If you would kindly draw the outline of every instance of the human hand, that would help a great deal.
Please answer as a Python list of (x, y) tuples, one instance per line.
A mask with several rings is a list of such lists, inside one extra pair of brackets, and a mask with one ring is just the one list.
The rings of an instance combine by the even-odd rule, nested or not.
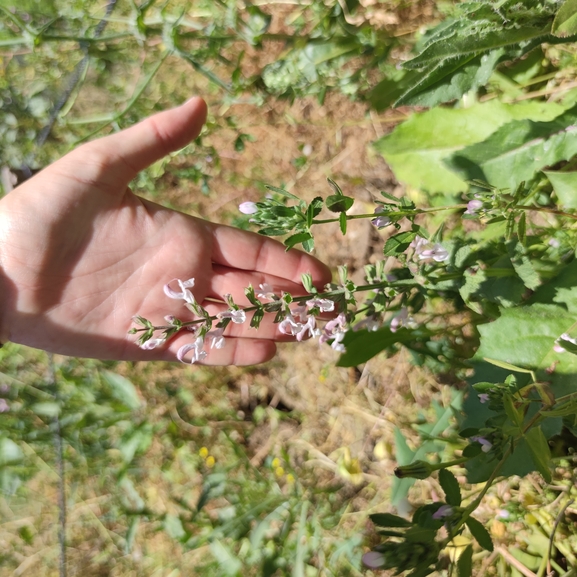
[[(168, 299), (161, 288), (173, 278), (195, 278), (194, 297), (213, 314), (219, 310), (218, 305), (204, 300), (230, 293), (238, 304), (247, 304), (244, 287), (264, 283), (293, 294), (301, 294), (300, 273), (309, 272), (318, 286), (330, 280), (329, 270), (320, 261), (295, 249), (286, 253), (282, 244), (266, 237), (184, 215), (133, 195), (128, 185), (138, 172), (172, 151), (177, 150), (198, 136), (207, 114), (204, 100), (195, 97), (180, 107), (159, 113), (128, 129), (83, 145), (55, 162), (0, 200), (0, 338), (65, 355), (120, 360), (174, 360), (178, 348), (195, 337), (185, 330), (162, 347), (149, 351), (140, 350), (128, 332), (135, 314), (155, 322), (170, 314), (187, 319), (181, 302)], [(212, 350), (206, 364), (255, 364), (270, 359), (276, 351), (274, 340), (287, 340), (270, 320), (265, 320), (257, 332), (246, 324), (229, 326), (225, 348)]]

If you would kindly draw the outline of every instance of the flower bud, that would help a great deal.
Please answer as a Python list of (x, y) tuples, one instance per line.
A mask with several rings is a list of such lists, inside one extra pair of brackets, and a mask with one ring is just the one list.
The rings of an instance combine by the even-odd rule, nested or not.
[(394, 471), (395, 476), (401, 479), (406, 478), (425, 479), (429, 477), (434, 470), (433, 466), (427, 462), (418, 460), (408, 465), (397, 467)]

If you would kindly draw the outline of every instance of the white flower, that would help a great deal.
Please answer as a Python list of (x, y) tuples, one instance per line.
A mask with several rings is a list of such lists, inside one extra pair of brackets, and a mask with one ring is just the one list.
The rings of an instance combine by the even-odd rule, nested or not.
[(288, 312), (284, 320), (280, 322), (279, 327), (279, 331), (283, 334), (294, 336), (302, 330), (303, 325), (297, 322), (293, 316)]
[(223, 335), (224, 330), (223, 328), (219, 328), (212, 331), (208, 332), (206, 336), (210, 341), (210, 348), (212, 349), (216, 348), (217, 349), (222, 349), (225, 344), (225, 339)]
[(347, 330), (346, 325), (346, 316), (341, 312), (336, 318), (326, 323), (323, 332), (318, 340), (321, 344), (331, 339), (334, 339), (331, 345), (333, 349), (339, 352), (345, 352), (345, 347), (342, 343)]
[(238, 208), (240, 212), (247, 215), (254, 214), (258, 212), (258, 208), (256, 204), (256, 203), (248, 201), (241, 203)]
[(140, 348), (144, 350), (152, 350), (165, 343), (166, 339), (164, 338), (157, 338), (155, 339), (150, 339), (142, 344)]
[(272, 300), (275, 300), (275, 296), (274, 289), (269, 283), (263, 283), (259, 285), (260, 290), (256, 294), (257, 298)]
[[(196, 279), (192, 278), (185, 281), (181, 281), (180, 279), (174, 279), (168, 283), (163, 287), (164, 292), (169, 298), (174, 299), (181, 299), (185, 300), (189, 304), (193, 305), (197, 303), (196, 302), (194, 297), (189, 289), (195, 285), (195, 280)], [(180, 292), (175, 291), (170, 288), (170, 283), (174, 282), (175, 280), (180, 288)]]
[(198, 337), (194, 343), (189, 343), (182, 346), (177, 352), (177, 358), (180, 362), (187, 363), (185, 357), (189, 351), (193, 351), (193, 353), (190, 362), (188, 363), (193, 364), (206, 358), (207, 354), (203, 349), (204, 345), (204, 337)]
[(243, 324), (246, 320), (246, 314), (244, 310), (240, 309), (229, 309), (229, 310), (219, 313), (215, 316), (220, 319), (227, 319), (227, 318), (231, 319), (233, 323), (238, 324)]
[(433, 260), (436, 262), (441, 262), (445, 261), (449, 258), (449, 254), (447, 250), (439, 243), (435, 243), (432, 247), (428, 249), (422, 250), (418, 256), (420, 260), (427, 261)]
[(312, 299), (305, 302), (308, 309), (314, 308), (318, 308), (322, 312), (330, 312), (334, 310), (335, 305), (334, 301), (328, 299), (324, 299), (316, 297)]
[(307, 320), (306, 324), (300, 326), (302, 327), (295, 336), (298, 342), (302, 341), (306, 336), (307, 331), (312, 338), (315, 334), (316, 320), (314, 316), (309, 316)]

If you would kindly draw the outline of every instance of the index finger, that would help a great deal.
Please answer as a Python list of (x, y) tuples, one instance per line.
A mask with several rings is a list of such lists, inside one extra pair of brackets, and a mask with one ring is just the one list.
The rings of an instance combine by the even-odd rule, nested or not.
[(310, 273), (316, 286), (321, 286), (331, 281), (331, 273), (329, 268), (319, 260), (312, 256), (299, 250), (293, 249), (286, 251), (284, 246), (279, 242), (268, 237), (223, 225), (211, 224), (213, 237), (212, 259), (215, 263), (234, 268), (264, 273), (287, 279), (296, 283), (300, 283), (302, 273)]

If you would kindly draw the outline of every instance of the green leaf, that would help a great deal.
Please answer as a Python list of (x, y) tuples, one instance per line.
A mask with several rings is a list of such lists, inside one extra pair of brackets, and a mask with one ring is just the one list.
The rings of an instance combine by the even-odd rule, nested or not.
[(393, 514), (387, 513), (377, 513), (375, 514), (370, 514), (369, 517), (374, 524), (380, 527), (391, 528), (403, 528), (411, 526), (411, 523), (405, 519), (399, 516)]
[(493, 100), (488, 102), (474, 105), (468, 108), (435, 108), (426, 112), (413, 114), (409, 119), (399, 125), (389, 134), (375, 142), (374, 148), (383, 156), (394, 172), (398, 180), (417, 189), (433, 193), (455, 194), (467, 190), (468, 186), (467, 181), (443, 164), (443, 160), (467, 146), (482, 142), (502, 126), (515, 119), (550, 120), (563, 113), (564, 107), (555, 103), (546, 103), (526, 102), (513, 105), (509, 105)]
[(313, 238), (311, 234), (307, 232), (299, 233), (293, 235), (289, 237), (283, 242), (286, 247), (286, 251), (292, 248), (296, 245), (300, 243), (305, 243)]
[(396, 256), (405, 252), (409, 247), (411, 243), (416, 237), (418, 233), (411, 231), (407, 231), (396, 234), (390, 237), (386, 242), (384, 246), (384, 256)]
[[(481, 336), (480, 346), (473, 360), (479, 362), (488, 359), (509, 371), (514, 366), (526, 371), (537, 370), (537, 379), (549, 382), (556, 397), (575, 392), (574, 376), (577, 372), (577, 357), (563, 353), (557, 353), (552, 349), (560, 335), (569, 331), (574, 322), (574, 316), (568, 315), (565, 307), (552, 304), (535, 303), (524, 307), (501, 309), (501, 316), (491, 323), (477, 326)], [(555, 369), (552, 373), (546, 370), (554, 363)]]
[(541, 428), (539, 427), (533, 427), (525, 434), (525, 438), (537, 469), (541, 474), (546, 482), (550, 483), (552, 479), (551, 470), (551, 453), (549, 445)]
[(447, 469), (441, 469), (439, 472), (439, 482), (446, 496), (446, 502), (450, 505), (458, 507), (461, 505), (461, 494), (459, 484), (455, 476)]
[(312, 224), (313, 220), (321, 212), (323, 205), (323, 201), (322, 197), (318, 196), (313, 199), (309, 205), (306, 212), (307, 224), (309, 228)]
[(100, 373), (105, 383), (110, 387), (112, 395), (115, 398), (129, 409), (134, 410), (139, 409), (142, 405), (138, 392), (133, 383), (126, 378), (116, 373), (106, 370), (104, 370)]
[(544, 171), (544, 172), (551, 184), (558, 198), (559, 204), (563, 209), (577, 209), (577, 172), (564, 172)]
[(555, 36), (564, 37), (577, 34), (577, 0), (566, 0), (561, 6), (554, 19), (552, 27), (552, 32)]
[(493, 551), (493, 543), (490, 535), (486, 528), (477, 520), (474, 518), (470, 517), (466, 520), (466, 524), (470, 531), (473, 536), (479, 544), (480, 546), (489, 551)]
[(473, 550), (472, 545), (468, 545), (465, 550), (461, 554), (457, 562), (458, 577), (472, 577), (472, 562)]
[(376, 331), (348, 331), (343, 342), (345, 347), (345, 351), (341, 356), (336, 366), (349, 367), (356, 366), (367, 361), (382, 351), (397, 343), (410, 342), (413, 338), (412, 331), (402, 328), (393, 333), (388, 327), (384, 327)]
[(326, 200), (326, 205), (329, 210), (333, 212), (345, 212), (351, 208), (354, 203), (354, 199), (350, 197), (343, 195), (329, 195)]
[(410, 105), (432, 107), (444, 102), (458, 99), (468, 92), (486, 84), (489, 80), (496, 66), (504, 54), (504, 50), (500, 49), (491, 51), (482, 55), (466, 55), (456, 59), (443, 59), (439, 61), (425, 71), (411, 78), (413, 81), (403, 93), (397, 96), (393, 106)]
[(552, 121), (544, 122), (536, 122), (532, 120), (515, 120), (501, 127), (482, 142), (467, 147), (455, 153), (445, 161), (446, 165), (465, 180), (479, 179), (501, 188), (515, 189), (520, 182), (530, 180), (543, 168), (568, 159), (577, 154), (577, 134), (572, 128), (577, 121), (577, 107), (573, 107)]
[(342, 212), (339, 216), (339, 223), (340, 229), (343, 235), (346, 235), (347, 229), (347, 217), (345, 212)]
[(265, 185), (266, 188), (283, 196), (294, 200), (300, 201), (299, 197), (298, 197), (291, 193), (281, 188), (270, 185)]

